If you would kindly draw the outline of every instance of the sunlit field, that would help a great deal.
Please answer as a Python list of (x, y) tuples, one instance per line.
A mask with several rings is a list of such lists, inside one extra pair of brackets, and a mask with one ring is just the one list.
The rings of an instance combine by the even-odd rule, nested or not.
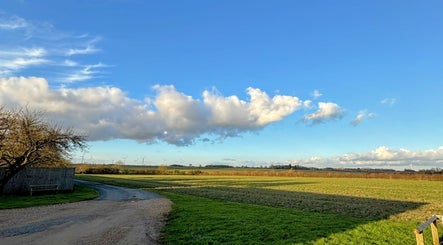
[[(443, 181), (433, 181), (393, 179), (303, 177), (234, 176), (149, 175), (76, 175), (81, 179), (145, 189), (163, 194), (172, 200), (174, 205), (163, 233), (163, 243), (168, 244), (415, 244), (415, 237), (412, 231), (416, 226), (435, 214), (443, 214)], [(430, 231), (426, 231), (426, 238), (430, 244)], [(439, 226), (440, 234), (443, 228)]]

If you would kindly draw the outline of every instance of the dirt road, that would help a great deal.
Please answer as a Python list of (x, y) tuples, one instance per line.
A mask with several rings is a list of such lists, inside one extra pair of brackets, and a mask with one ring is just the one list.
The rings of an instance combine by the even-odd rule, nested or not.
[(144, 191), (81, 181), (85, 185), (93, 186), (99, 190), (101, 195), (98, 199), (68, 204), (35, 207), (20, 209), (0, 210), (0, 244), (4, 245), (11, 244), (125, 244), (158, 244), (160, 230), (164, 223), (164, 216), (170, 211), (171, 201), (156, 194)]

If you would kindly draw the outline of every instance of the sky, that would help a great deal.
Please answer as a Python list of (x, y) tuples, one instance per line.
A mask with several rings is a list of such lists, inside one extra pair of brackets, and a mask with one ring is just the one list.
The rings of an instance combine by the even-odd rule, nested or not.
[(309, 167), (420, 169), (443, 168), (443, 0), (413, 1), (379, 0), (346, 1), (310, 1), (276, 0), (215, 1), (69, 0), (2, 0), (0, 4), (0, 104), (8, 108), (28, 107), (44, 112), (50, 122), (73, 128), (80, 134), (87, 135), (89, 147), (86, 152), (74, 152), (72, 160), (76, 162), (158, 165), (182, 164), (196, 166), (214, 164), (257, 167), (281, 164), (303, 165)]

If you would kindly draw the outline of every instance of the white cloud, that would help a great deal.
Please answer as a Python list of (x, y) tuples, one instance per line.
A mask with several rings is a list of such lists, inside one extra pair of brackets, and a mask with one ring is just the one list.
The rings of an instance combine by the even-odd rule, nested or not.
[(397, 153), (384, 146), (380, 146), (382, 147), (379, 147), (372, 152), (371, 153), (374, 159), (383, 160), (390, 160), (394, 159), (397, 155)]
[(49, 61), (44, 57), (47, 52), (44, 48), (38, 47), (40, 48), (36, 48), (9, 50), (0, 50), (0, 73), (7, 74), (11, 74), (18, 71), (28, 68), (28, 67), (37, 66), (49, 63)]
[(373, 119), (376, 115), (373, 113), (369, 113), (365, 110), (359, 112), (355, 119), (350, 122), (353, 126), (356, 126), (363, 122), (366, 118), (369, 119)]
[[(88, 80), (98, 76), (97, 75), (101, 73), (98, 69), (99, 68), (107, 67), (107, 65), (100, 63), (96, 64), (83, 66), (82, 69), (75, 70), (66, 75), (64, 79), (64, 81), (70, 82), (74, 82)], [(64, 63), (65, 65), (73, 67), (77, 66), (79, 65), (72, 61), (65, 61)]]
[(9, 74), (15, 71), (23, 69), (32, 66), (36, 66), (44, 64), (49, 62), (48, 60), (40, 58), (26, 58), (18, 57), (11, 60), (6, 60), (0, 59), (0, 71), (4, 71), (5, 74)]
[[(100, 51), (97, 45), (101, 38), (87, 35), (77, 35), (58, 30), (49, 23), (33, 21), (29, 21), (17, 16), (8, 16), (0, 11), (0, 36), (6, 37), (0, 40), (0, 76), (4, 77), (9, 76), (19, 76), (25, 74), (45, 74), (51, 81), (74, 82), (97, 78), (97, 74), (103, 74), (100, 70), (106, 66), (87, 65), (91, 59), (90, 55)], [(79, 70), (78, 67), (84, 67)]]
[(238, 128), (258, 128), (282, 119), (301, 107), (302, 103), (297, 97), (277, 95), (271, 99), (267, 94), (259, 89), (252, 88), (248, 88), (247, 92), (250, 97), (250, 102), (242, 101), (236, 96), (224, 97), (220, 95), (206, 91), (203, 93), (204, 103), (211, 112), (211, 124), (221, 127), (232, 125)]
[(385, 104), (390, 106), (394, 106), (392, 105), (396, 104), (397, 100), (396, 98), (384, 98), (386, 99), (382, 99), (380, 102), (381, 104)]
[(322, 96), (324, 94), (320, 93), (320, 91), (316, 89), (316, 91), (315, 89), (312, 93), (312, 96), (315, 100), (316, 99)]
[(304, 107), (309, 109), (312, 108), (312, 101), (310, 100), (305, 100), (304, 102), (303, 100), (303, 105)]
[(435, 149), (423, 150), (391, 149), (385, 146), (381, 146), (369, 152), (346, 154), (334, 157), (319, 157), (297, 160), (292, 161), (292, 163), (301, 165), (310, 166), (323, 167), (327, 166), (332, 167), (371, 168), (393, 168), (399, 170), (412, 167), (416, 170), (438, 167), (443, 168), (443, 145)]
[(272, 122), (279, 121), (284, 117), (290, 114), (301, 107), (302, 103), (297, 97), (289, 96), (275, 95), (272, 99), (264, 92), (259, 89), (255, 89), (250, 87), (246, 90), (251, 99), (249, 104), (248, 109), (250, 116), (255, 123), (259, 126), (263, 126)]
[(318, 109), (315, 113), (308, 114), (303, 117), (303, 121), (311, 121), (312, 124), (323, 123), (328, 120), (330, 120), (339, 119), (343, 117), (344, 113), (344, 111), (338, 104), (330, 102), (319, 102), (318, 105)]
[[(67, 56), (80, 55), (85, 55), (95, 53), (101, 51), (100, 49), (95, 47), (95, 43), (99, 42), (101, 39), (100, 37), (96, 37), (94, 38), (89, 40), (83, 45), (82, 46), (84, 47), (78, 48), (72, 48), (67, 50), (66, 54)], [(83, 35), (79, 37), (82, 38), (88, 38), (88, 36), (87, 35)]]
[(345, 160), (343, 157), (344, 162), (351, 163), (357, 166), (360, 165), (366, 165), (370, 164), (375, 166), (380, 165), (404, 165), (415, 164), (419, 165), (428, 164), (443, 164), (443, 146), (438, 147), (440, 148), (421, 151), (415, 151), (404, 149), (391, 149), (385, 146), (381, 146), (376, 149), (372, 151), (367, 153), (353, 154), (349, 154)]
[(17, 16), (9, 16), (11, 17), (2, 16), (4, 17), (0, 17), (0, 29), (9, 30), (21, 29), (25, 28), (29, 26), (29, 23), (24, 19)]
[(47, 50), (41, 47), (35, 47), (31, 48), (19, 48), (12, 50), (11, 49), (5, 50), (0, 50), (0, 54), (2, 58), (27, 57), (42, 57), (46, 55), (47, 54)]
[(24, 54), (25, 56), (34, 57), (41, 57), (46, 55), (47, 53), (47, 51), (43, 48), (33, 48), (29, 49), (24, 49)]
[(100, 49), (93, 47), (95, 46), (89, 45), (84, 48), (70, 49), (66, 52), (67, 57), (68, 56), (79, 55), (83, 55), (95, 53), (100, 51)]
[(63, 64), (64, 65), (69, 67), (73, 67), (78, 66), (78, 63), (74, 61), (68, 59), (64, 61)]
[(224, 97), (213, 92), (204, 91), (201, 101), (178, 91), (172, 86), (153, 86), (157, 94), (154, 98), (146, 98), (144, 102), (127, 97), (125, 93), (116, 87), (96, 87), (72, 89), (66, 88), (52, 90), (44, 78), (30, 77), (11, 77), (9, 78), (0, 78), (0, 104), (10, 107), (25, 106), (46, 111), (48, 116), (54, 120), (68, 126), (72, 126), (88, 134), (91, 140), (107, 140), (117, 138), (133, 139), (142, 142), (164, 141), (176, 145), (188, 145), (204, 134), (211, 134), (219, 139), (234, 136), (243, 132), (259, 130), (269, 124), (283, 119), (301, 107), (302, 103), (297, 97), (278, 95), (271, 98), (264, 92), (256, 88), (248, 88), (249, 101), (240, 100), (237, 96)]
[(351, 124), (355, 126), (359, 125), (364, 119), (366, 115), (366, 113), (364, 112), (359, 112), (359, 113), (353, 121), (351, 121)]
[(221, 128), (228, 128), (230, 124), (236, 128), (242, 128), (246, 127), (251, 124), (252, 120), (249, 115), (248, 110), (248, 106), (247, 102), (240, 100), (237, 96), (233, 96), (225, 97), (213, 92), (205, 91), (203, 93), (204, 103), (207, 108), (211, 108), (212, 115), (210, 119), (211, 124)]

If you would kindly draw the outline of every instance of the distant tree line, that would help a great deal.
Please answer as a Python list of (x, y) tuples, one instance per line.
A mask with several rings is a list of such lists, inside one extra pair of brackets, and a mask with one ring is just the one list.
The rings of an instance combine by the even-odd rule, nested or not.
[(412, 170), (398, 171), (391, 169), (350, 168), (314, 168), (295, 165), (273, 165), (267, 168), (236, 167), (225, 165), (207, 165), (203, 167), (190, 167), (178, 164), (174, 164), (169, 166), (134, 166), (118, 164), (75, 164), (77, 174), (134, 174), (157, 175), (215, 175), (220, 176), (224, 175), (241, 176), (270, 176), (303, 177), (336, 177), (340, 178), (344, 177), (355, 178), (383, 178), (431, 180), (443, 180), (443, 170), (438, 168), (429, 170), (411, 171)]
[(156, 175), (198, 175), (204, 173), (200, 170), (194, 169), (187, 170), (171, 169), (166, 166), (148, 167), (128, 168), (124, 166), (116, 164), (109, 164), (111, 165), (103, 164), (75, 164), (76, 172), (78, 174), (133, 174)]
[(205, 165), (205, 168), (234, 168), (233, 166), (220, 164), (212, 164), (208, 165)]

